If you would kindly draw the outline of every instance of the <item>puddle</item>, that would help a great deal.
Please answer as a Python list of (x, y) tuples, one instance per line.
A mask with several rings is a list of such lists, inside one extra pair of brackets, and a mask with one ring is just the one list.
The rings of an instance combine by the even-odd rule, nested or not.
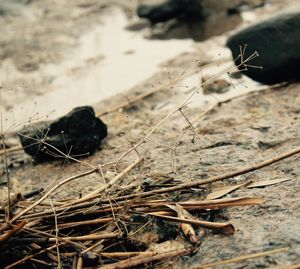
[[(128, 90), (151, 76), (160, 69), (160, 64), (184, 52), (193, 52), (193, 39), (177, 40), (149, 40), (144, 38), (142, 32), (131, 32), (124, 29), (129, 22), (122, 10), (117, 8), (112, 8), (102, 15), (103, 23), (83, 34), (79, 41), (79, 46), (69, 53), (67, 59), (57, 64), (41, 65), (38, 70), (30, 73), (23, 73), (17, 70), (12, 63), (4, 62), (0, 69), (0, 81), (19, 79), (27, 80), (30, 85), (30, 80), (45, 78), (47, 81), (43, 85), (43, 95), (24, 96), (22, 102), (14, 103), (9, 113), (5, 115), (7, 119), (4, 123), (4, 129), (12, 124), (26, 121), (38, 111), (39, 119), (56, 118), (68, 112), (74, 107), (84, 105), (92, 105), (108, 97)], [(202, 73), (196, 74), (185, 79), (178, 84), (187, 86), (188, 90), (181, 88), (168, 105), (164, 104), (157, 104), (163, 109), (170, 109), (177, 106), (190, 95), (193, 89), (199, 88), (200, 82), (199, 77), (203, 76), (208, 77), (215, 75), (230, 65), (231, 53), (224, 45), (226, 39), (226, 35), (215, 38), (212, 38), (206, 41), (198, 43), (204, 50), (206, 54), (213, 63), (202, 69)], [(261, 85), (244, 76), (241, 81), (235, 80), (231, 81), (234, 86), (227, 92), (223, 94), (206, 95), (200, 90), (190, 101), (189, 107), (201, 107), (261, 88)], [(220, 77), (228, 80), (226, 73)]]
[[(80, 39), (80, 45), (68, 56), (68, 60), (57, 64), (48, 64), (40, 67), (38, 71), (30, 73), (31, 78), (41, 76), (53, 78), (51, 82), (47, 84), (43, 90), (45, 93), (32, 99), (24, 97), (24, 101), (13, 105), (12, 109), (13, 113), (8, 113), (7, 118), (7, 126), (14, 122), (18, 122), (26, 120), (31, 115), (33, 110), (38, 111), (40, 115), (49, 115), (49, 118), (54, 118), (66, 113), (76, 106), (85, 105), (92, 105), (107, 97), (111, 96), (129, 89), (152, 75), (159, 70), (159, 64), (183, 52), (192, 51), (193, 40), (170, 40), (166, 41), (156, 40), (147, 40), (143, 38), (142, 33), (136, 32), (130, 32), (123, 29), (128, 23), (126, 16), (119, 8), (110, 9), (108, 13), (103, 15), (103, 24), (99, 25), (83, 35)], [(7, 75), (26, 79), (26, 75), (18, 71), (11, 66), (8, 72), (4, 64), (0, 71), (0, 78), (3, 82)]]

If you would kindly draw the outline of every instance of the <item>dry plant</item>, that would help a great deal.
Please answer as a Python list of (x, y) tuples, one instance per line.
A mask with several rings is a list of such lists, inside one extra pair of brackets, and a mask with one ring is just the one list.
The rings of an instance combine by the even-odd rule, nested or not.
[[(184, 255), (190, 255), (196, 252), (199, 245), (208, 230), (229, 235), (234, 234), (234, 226), (230, 223), (221, 223), (213, 221), (214, 213), (223, 208), (242, 206), (261, 205), (265, 200), (257, 197), (219, 198), (224, 195), (241, 187), (248, 186), (249, 182), (243, 183), (227, 190), (214, 194), (214, 199), (175, 200), (173, 194), (185, 190), (189, 192), (193, 188), (247, 173), (257, 170), (296, 154), (300, 153), (300, 147), (260, 163), (248, 166), (239, 170), (204, 179), (187, 182), (179, 182), (172, 178), (166, 178), (162, 181), (154, 182), (144, 187), (141, 182), (132, 182), (125, 186), (120, 186), (121, 180), (145, 160), (139, 151), (145, 143), (151, 141), (151, 137), (169, 118), (178, 113), (187, 123), (179, 137), (189, 128), (193, 131), (196, 137), (201, 138), (191, 120), (187, 115), (184, 110), (191, 100), (200, 90), (203, 86), (224, 73), (230, 74), (238, 69), (261, 68), (250, 65), (252, 59), (258, 56), (257, 51), (245, 58), (245, 47), (240, 47), (240, 54), (233, 65), (205, 82), (196, 89), (175, 109), (166, 115), (160, 120), (136, 143), (113, 162), (99, 164), (95, 166), (74, 157), (69, 154), (58, 150), (46, 142), (44, 138), (36, 139), (36, 143), (47, 148), (49, 154), (83, 164), (87, 169), (80, 173), (61, 180), (43, 193), (31, 198), (22, 200), (12, 205), (9, 182), (9, 175), (7, 171), (8, 195), (6, 210), (6, 218), (1, 219), (0, 234), (0, 257), (4, 268), (37, 268), (46, 268), (49, 264), (56, 268), (73, 268), (80, 269), (85, 267), (102, 268), (126, 268), (173, 261)], [(148, 249), (143, 241), (143, 234), (152, 225), (163, 222), (168, 226), (165, 232), (174, 227), (174, 223), (178, 224), (178, 232), (187, 240), (175, 248), (167, 248), (162, 252)], [(94, 173), (98, 174), (105, 184), (80, 198), (71, 200), (54, 200), (52, 196), (67, 183)], [(132, 152), (136, 152), (137, 158), (121, 171), (116, 174), (108, 183), (105, 179), (104, 168), (113, 166), (117, 172), (118, 165)], [(156, 88), (103, 114), (110, 113), (120, 108), (127, 107), (156, 92)], [(245, 256), (228, 262), (234, 262), (271, 254), (267, 252)], [(176, 153), (178, 138), (170, 149), (173, 157)], [(202, 117), (212, 109), (211, 107), (200, 115)], [(275, 249), (272, 253), (287, 250), (285, 249)], [(7, 152), (4, 146), (4, 158), (7, 160)], [(174, 87), (171, 77), (169, 77), (171, 87)], [(211, 219), (205, 219), (205, 215), (210, 215)], [(207, 268), (207, 264), (198, 268)], [(4, 144), (4, 132), (2, 138)]]
[(36, 102), (33, 103), (33, 107), (30, 114), (26, 120), (18, 122), (14, 121), (7, 126), (4, 126), (4, 123), (7, 123), (7, 118), (5, 118), (5, 113), (3, 97), (3, 91), (7, 91), (11, 92), (14, 90), (11, 88), (7, 89), (6, 87), (0, 85), (0, 132), (1, 142), (0, 153), (3, 157), (5, 168), (5, 173), (7, 188), (7, 194), (6, 205), (7, 210), (5, 210), (6, 215), (4, 216), (7, 222), (11, 217), (11, 206), (12, 202), (16, 202), (16, 199), (13, 199), (15, 201), (10, 201), (12, 200), (11, 190), (12, 186), (10, 178), (10, 174), (8, 166), (8, 154), (15, 151), (23, 150), (23, 147), (17, 145), (9, 147), (7, 145), (7, 137), (10, 137), (12, 132), (16, 129), (20, 128), (20, 127), (25, 125), (32, 124), (39, 121), (44, 118), (44, 115), (39, 115), (39, 113), (35, 111), (36, 107)]

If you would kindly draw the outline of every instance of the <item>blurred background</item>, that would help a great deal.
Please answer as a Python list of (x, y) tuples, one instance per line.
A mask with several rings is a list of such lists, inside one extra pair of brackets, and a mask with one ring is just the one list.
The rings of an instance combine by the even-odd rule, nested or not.
[[(146, 79), (150, 80), (148, 89), (144, 87), (138, 91), (149, 90), (150, 86), (159, 83), (161, 77), (171, 80), (178, 78), (177, 82), (186, 88), (198, 87), (203, 79), (199, 74), (199, 66), (203, 66), (201, 75), (218, 73), (224, 63), (231, 63), (231, 51), (225, 46), (228, 36), (241, 28), (275, 14), (286, 8), (293, 7), (299, 1), (287, 0), (238, 0), (234, 1), (192, 0), (171, 1), (105, 0), (0, 0), (0, 21), (1, 25), (0, 46), (0, 75), (2, 108), (5, 113), (5, 126), (35, 117), (40, 119), (53, 118), (64, 114), (74, 107), (81, 105), (95, 105), (103, 100), (111, 100), (115, 94), (122, 94), (125, 101), (129, 91)], [(242, 91), (220, 91), (221, 95), (241, 93), (257, 84), (246, 78), (235, 85)], [(202, 96), (195, 105), (206, 103), (215, 98)], [(179, 77), (183, 71), (185, 76)], [(228, 80), (226, 85), (233, 82)], [(172, 70), (178, 71), (173, 74)]]

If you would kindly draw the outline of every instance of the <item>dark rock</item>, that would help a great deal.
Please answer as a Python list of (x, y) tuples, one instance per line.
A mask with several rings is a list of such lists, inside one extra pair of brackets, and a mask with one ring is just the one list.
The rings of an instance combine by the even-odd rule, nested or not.
[[(168, 0), (158, 4), (142, 4), (138, 6), (137, 13), (139, 17), (148, 19), (153, 25), (161, 22), (165, 22), (171, 20), (167, 25), (167, 29), (164, 30), (165, 33), (154, 34), (154, 37), (163, 38), (165, 34), (167, 38), (182, 38), (191, 37), (197, 41), (204, 40), (214, 35), (217, 35), (234, 28), (242, 21), (237, 9), (240, 0)], [(169, 36), (170, 34), (174, 36)]]
[(74, 109), (66, 115), (52, 122), (41, 122), (31, 126), (25, 127), (20, 131), (19, 136), (20, 140), (25, 152), (40, 161), (59, 157), (63, 157), (61, 151), (65, 154), (73, 156), (84, 155), (88, 155), (94, 153), (100, 146), (101, 142), (107, 135), (107, 127), (99, 118), (95, 117), (95, 113), (92, 107), (86, 106), (78, 107)]
[(182, 15), (186, 12), (185, 7), (187, 3), (188, 2), (192, 2), (189, 0), (169, 0), (161, 4), (155, 5), (147, 5), (143, 4), (139, 6), (138, 7), (137, 12), (138, 16), (142, 18), (146, 18), (153, 24), (155, 24), (159, 22), (164, 22), (169, 20), (175, 17)]
[(206, 84), (204, 84), (203, 88), (203, 92), (205, 95), (214, 94), (222, 94), (228, 92), (231, 86), (231, 84), (227, 81), (223, 79), (217, 79), (219, 80), (215, 80), (210, 83)]
[(259, 53), (259, 56), (253, 60), (249, 64), (263, 67), (263, 70), (249, 67), (247, 71), (242, 71), (249, 77), (259, 82), (267, 84), (272, 84), (296, 79), (300, 79), (300, 71), (299, 67), (300, 61), (300, 8), (299, 8), (292, 12), (287, 12), (252, 26), (241, 31), (229, 38), (227, 45), (231, 50), (234, 60), (239, 54), (239, 46), (247, 44), (249, 52), (244, 58), (248, 56), (255, 50)]
[(229, 13), (236, 7), (239, 5), (239, 1), (235, 0), (231, 1), (227, 0), (221, 0), (217, 1), (209, 0), (168, 0), (158, 4), (154, 5), (148, 4), (142, 4), (138, 6), (137, 11), (138, 16), (142, 18), (146, 18), (153, 24), (167, 21), (174, 18), (183, 18), (187, 21), (199, 21), (207, 19), (205, 18), (215, 13), (224, 12)]

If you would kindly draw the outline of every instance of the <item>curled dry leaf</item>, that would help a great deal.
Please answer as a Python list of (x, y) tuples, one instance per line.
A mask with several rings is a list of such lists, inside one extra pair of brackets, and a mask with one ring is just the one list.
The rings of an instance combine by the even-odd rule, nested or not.
[[(185, 236), (187, 238), (188, 238), (191, 243), (196, 243), (197, 241), (196, 233), (195, 232), (191, 224), (181, 223), (180, 222), (179, 227), (180, 229)], [(194, 219), (192, 215), (181, 206), (179, 204), (175, 204), (175, 206), (173, 205), (167, 205), (167, 207), (168, 207), (176, 212), (178, 217), (180, 218), (187, 219)]]
[(198, 239), (196, 235), (195, 231), (192, 226), (191, 224), (182, 223), (179, 225), (180, 229), (186, 238), (188, 238), (189, 241), (193, 244), (194, 244), (198, 243)]
[[(194, 229), (191, 224), (185, 223), (180, 223), (179, 226), (180, 229), (184, 235), (191, 243), (196, 244), (198, 241), (198, 237), (197, 239), (196, 233)], [(174, 205), (169, 205), (168, 207), (176, 212), (179, 218), (188, 219), (194, 219), (194, 217), (186, 210), (181, 206), (178, 204)]]

